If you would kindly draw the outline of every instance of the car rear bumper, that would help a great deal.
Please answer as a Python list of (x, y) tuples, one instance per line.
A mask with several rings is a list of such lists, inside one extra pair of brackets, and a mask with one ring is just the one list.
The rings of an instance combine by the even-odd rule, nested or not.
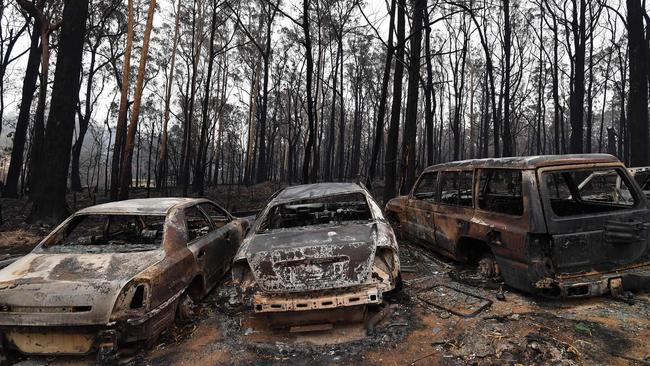
[(103, 325), (71, 325), (31, 326), (27, 324), (19, 326), (0, 325), (0, 344), (26, 355), (86, 355), (102, 349), (117, 349), (118, 344), (129, 343), (147, 340), (157, 337), (166, 327), (174, 321), (178, 298), (176, 296), (140, 317), (113, 322)]
[(255, 313), (269, 313), (299, 311), (320, 310), (371, 304), (378, 304), (382, 302), (382, 291), (381, 286), (363, 286), (345, 290), (326, 292), (291, 294), (270, 294), (259, 292), (252, 295), (251, 304)]
[(642, 289), (650, 289), (650, 264), (645, 264), (631, 268), (604, 273), (596, 273), (579, 276), (558, 276), (553, 285), (557, 292), (559, 289), (559, 297), (568, 298), (578, 298), (598, 296), (609, 294), (616, 295), (623, 291)]

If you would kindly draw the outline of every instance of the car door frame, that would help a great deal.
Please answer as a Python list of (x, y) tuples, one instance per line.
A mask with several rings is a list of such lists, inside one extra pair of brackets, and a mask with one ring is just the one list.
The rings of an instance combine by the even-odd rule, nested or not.
[[(436, 223), (436, 230), (435, 232), (436, 244), (439, 249), (453, 258), (459, 260), (458, 245), (461, 238), (468, 235), (471, 226), (470, 223), (473, 217), (476, 205), (476, 169), (472, 168), (452, 168), (439, 170), (438, 183), (438, 201), (435, 207), (434, 219)], [(444, 173), (455, 173), (460, 174), (465, 172), (472, 174), (471, 190), (472, 202), (472, 206), (462, 206), (459, 204), (442, 203), (442, 181)]]
[[(236, 254), (240, 240), (240, 232), (238, 229), (237, 220), (225, 209), (219, 205), (211, 201), (206, 201), (198, 204), (197, 206), (209, 220), (218, 234), (217, 236), (216, 251), (222, 253), (221, 258), (221, 275), (219, 279), (229, 270), (232, 259)], [(217, 229), (213, 218), (202, 208), (202, 205), (211, 205), (222, 211), (228, 219), (228, 223)]]
[[(436, 229), (435, 215), (436, 207), (439, 197), (439, 171), (429, 171), (421, 174), (416, 183), (409, 194), (407, 203), (408, 207), (406, 220), (409, 226), (407, 232), (411, 233), (411, 237), (416, 240), (421, 241), (430, 246), (437, 246), (435, 233)], [(430, 174), (435, 175), (435, 195), (431, 201), (422, 199), (415, 196), (415, 191), (423, 180), (425, 176)]]
[(209, 225), (211, 229), (207, 234), (190, 241), (188, 236), (187, 248), (192, 252), (197, 263), (204, 277), (204, 281), (206, 285), (206, 292), (215, 286), (215, 276), (219, 275), (223, 270), (221, 261), (215, 260), (218, 254), (217, 245), (219, 232), (212, 221), (199, 206), (199, 203), (183, 208), (184, 212), (186, 229), (189, 235), (188, 217), (186, 212), (195, 207)]

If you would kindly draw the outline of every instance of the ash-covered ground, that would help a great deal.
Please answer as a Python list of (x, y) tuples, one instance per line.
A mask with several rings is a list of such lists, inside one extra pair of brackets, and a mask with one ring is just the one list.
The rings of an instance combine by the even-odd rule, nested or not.
[[(404, 269), (404, 289), (400, 295), (386, 300), (390, 309), (371, 334), (366, 334), (365, 324), (339, 325), (328, 331), (298, 334), (268, 329), (264, 320), (242, 312), (230, 284), (227, 280), (197, 307), (195, 321), (170, 330), (162, 337), (160, 344), (149, 351), (142, 351), (128, 362), (140, 365), (152, 364), (201, 365), (231, 364), (278, 365), (296, 364), (325, 365), (337, 364), (426, 365), (434, 364), (453, 365), (479, 365), (506, 364), (539, 365), (650, 364), (650, 295), (639, 292), (628, 302), (605, 297), (585, 300), (551, 301), (516, 292), (481, 278), (474, 267), (449, 262), (419, 247), (403, 242), (401, 246), (401, 258)], [(373, 307), (366, 317), (371, 318), (381, 310)]]

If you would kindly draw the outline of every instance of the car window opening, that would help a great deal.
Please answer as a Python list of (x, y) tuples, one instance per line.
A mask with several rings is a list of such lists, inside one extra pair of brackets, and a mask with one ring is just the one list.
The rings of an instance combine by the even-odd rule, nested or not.
[(437, 197), (437, 182), (438, 172), (424, 174), (414, 191), (414, 197), (418, 199), (430, 202), (436, 202), (438, 198)]
[(131, 252), (155, 250), (161, 247), (163, 236), (163, 227), (166, 216), (124, 215), (81, 215), (73, 218), (55, 237), (54, 241), (46, 245), (43, 249), (48, 251), (66, 253), (64, 252), (100, 253)]
[(627, 209), (637, 204), (637, 199), (631, 194), (632, 190), (627, 181), (620, 171), (616, 169), (602, 169), (598, 170), (572, 170), (543, 173), (543, 181), (548, 191), (551, 208), (556, 215), (561, 217), (578, 215), (603, 213)]
[(473, 177), (473, 172), (469, 171), (446, 171), (441, 173), (440, 192), (440, 202), (444, 204), (461, 206), (466, 207), (473, 207), (473, 201), (472, 187)]
[(480, 209), (493, 212), (498, 213), (516, 216), (521, 216), (524, 210), (524, 206), (522, 190), (522, 173), (518, 170), (496, 169), (485, 169), (480, 171), (479, 195), (478, 199)]
[(188, 240), (193, 241), (200, 238), (205, 236), (211, 232), (213, 228), (208, 220), (204, 214), (199, 210), (197, 206), (193, 206), (185, 210), (186, 223), (188, 235)]
[(331, 196), (319, 197), (285, 203), (277, 205), (271, 208), (260, 226), (259, 232), (282, 229), (317, 226), (335, 225), (357, 223), (366, 223), (373, 218), (370, 208), (364, 195), (359, 193)]
[(639, 171), (634, 174), (634, 178), (637, 183), (638, 183), (642, 190), (646, 191), (650, 190), (650, 171)]

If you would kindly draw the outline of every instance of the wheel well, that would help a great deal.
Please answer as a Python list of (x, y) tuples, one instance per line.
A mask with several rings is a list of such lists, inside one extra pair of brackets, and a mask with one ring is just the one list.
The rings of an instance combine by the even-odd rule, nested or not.
[(492, 253), (491, 249), (489, 245), (483, 241), (478, 239), (464, 237), (459, 240), (456, 251), (456, 257), (460, 260), (471, 263), (477, 263), (481, 259), (483, 255)]
[(200, 299), (203, 295), (205, 291), (205, 285), (204, 280), (202, 275), (198, 274), (193, 279), (187, 288), (187, 293), (194, 299)]

